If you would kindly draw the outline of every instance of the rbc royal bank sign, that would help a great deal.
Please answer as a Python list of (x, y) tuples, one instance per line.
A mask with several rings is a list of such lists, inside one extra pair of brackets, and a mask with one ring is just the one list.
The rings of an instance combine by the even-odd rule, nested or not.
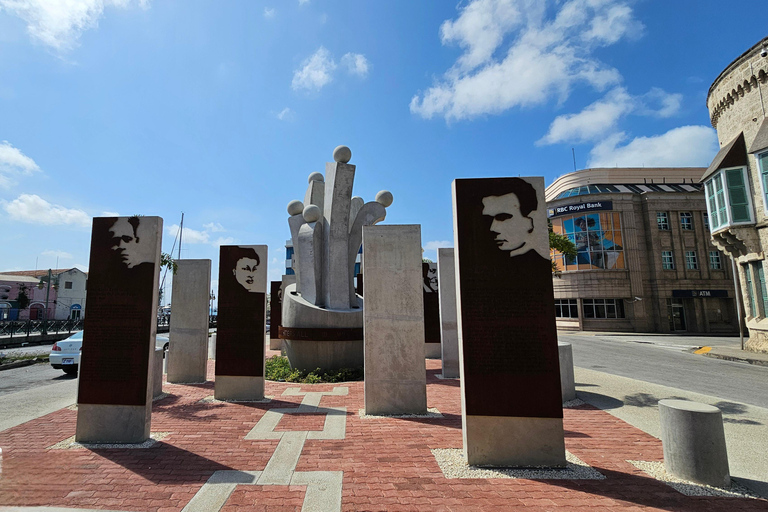
[(548, 208), (548, 217), (556, 217), (562, 215), (584, 213), (593, 211), (608, 210), (613, 210), (612, 201), (596, 201), (594, 202), (587, 202), (576, 204), (553, 207), (554, 208)]

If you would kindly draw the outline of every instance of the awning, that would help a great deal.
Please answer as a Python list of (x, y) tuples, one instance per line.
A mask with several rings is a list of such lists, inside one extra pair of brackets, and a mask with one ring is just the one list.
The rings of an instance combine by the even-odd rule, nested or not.
[(747, 165), (747, 154), (745, 141), (743, 132), (740, 132), (739, 135), (726, 145), (721, 148), (701, 178), (700, 182), (706, 181), (709, 177), (720, 169)]
[(768, 148), (768, 118), (763, 118), (763, 120), (755, 138), (748, 152), (748, 153), (752, 154), (762, 150)]

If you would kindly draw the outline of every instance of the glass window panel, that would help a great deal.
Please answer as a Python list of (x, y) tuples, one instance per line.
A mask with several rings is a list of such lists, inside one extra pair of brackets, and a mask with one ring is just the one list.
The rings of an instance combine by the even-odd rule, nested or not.
[(603, 304), (596, 304), (595, 307), (595, 318), (606, 318), (606, 312), (605, 305)]
[(598, 213), (594, 213), (586, 215), (587, 221), (587, 229), (591, 231), (592, 230), (601, 230), (600, 217)]
[(553, 232), (557, 234), (563, 234), (564, 232), (563, 228), (562, 221), (561, 219), (554, 219), (556, 220), (552, 220), (552, 224)]
[(620, 223), (620, 215), (618, 212), (614, 212), (613, 215), (613, 228), (616, 229), (620, 229), (621, 224)]
[(612, 221), (611, 217), (612, 217), (610, 213), (603, 213), (599, 214), (601, 229), (605, 230), (609, 230), (612, 229)]
[(575, 229), (574, 224), (574, 219), (572, 218), (568, 218), (564, 220), (563, 221), (563, 228), (565, 233), (574, 233)]

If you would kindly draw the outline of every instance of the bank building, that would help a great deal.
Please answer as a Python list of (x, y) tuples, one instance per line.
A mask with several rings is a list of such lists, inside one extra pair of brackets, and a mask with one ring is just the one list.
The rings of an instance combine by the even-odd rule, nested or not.
[(701, 177), (707, 169), (697, 168), (600, 168), (586, 169), (560, 176), (546, 190), (548, 217), (554, 232), (567, 236), (576, 246), (577, 256), (570, 258), (554, 252), (553, 256), (560, 275), (553, 278), (558, 328), (593, 331), (718, 333), (723, 334), (738, 333), (737, 308), (731, 259), (712, 243), (711, 229)]

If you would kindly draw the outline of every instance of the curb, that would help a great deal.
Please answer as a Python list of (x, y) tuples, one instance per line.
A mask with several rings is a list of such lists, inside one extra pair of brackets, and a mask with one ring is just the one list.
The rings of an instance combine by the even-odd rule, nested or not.
[(48, 362), (48, 359), (35, 358), (35, 359), (26, 360), (9, 363), (0, 365), (0, 371), (16, 368), (28, 366), (40, 363), (44, 363)]
[(759, 360), (740, 357), (727, 355), (716, 353), (710, 352), (699, 354), (709, 357), (737, 362), (743, 362), (748, 363), (753, 365), (764, 366), (768, 366), (768, 361)]

